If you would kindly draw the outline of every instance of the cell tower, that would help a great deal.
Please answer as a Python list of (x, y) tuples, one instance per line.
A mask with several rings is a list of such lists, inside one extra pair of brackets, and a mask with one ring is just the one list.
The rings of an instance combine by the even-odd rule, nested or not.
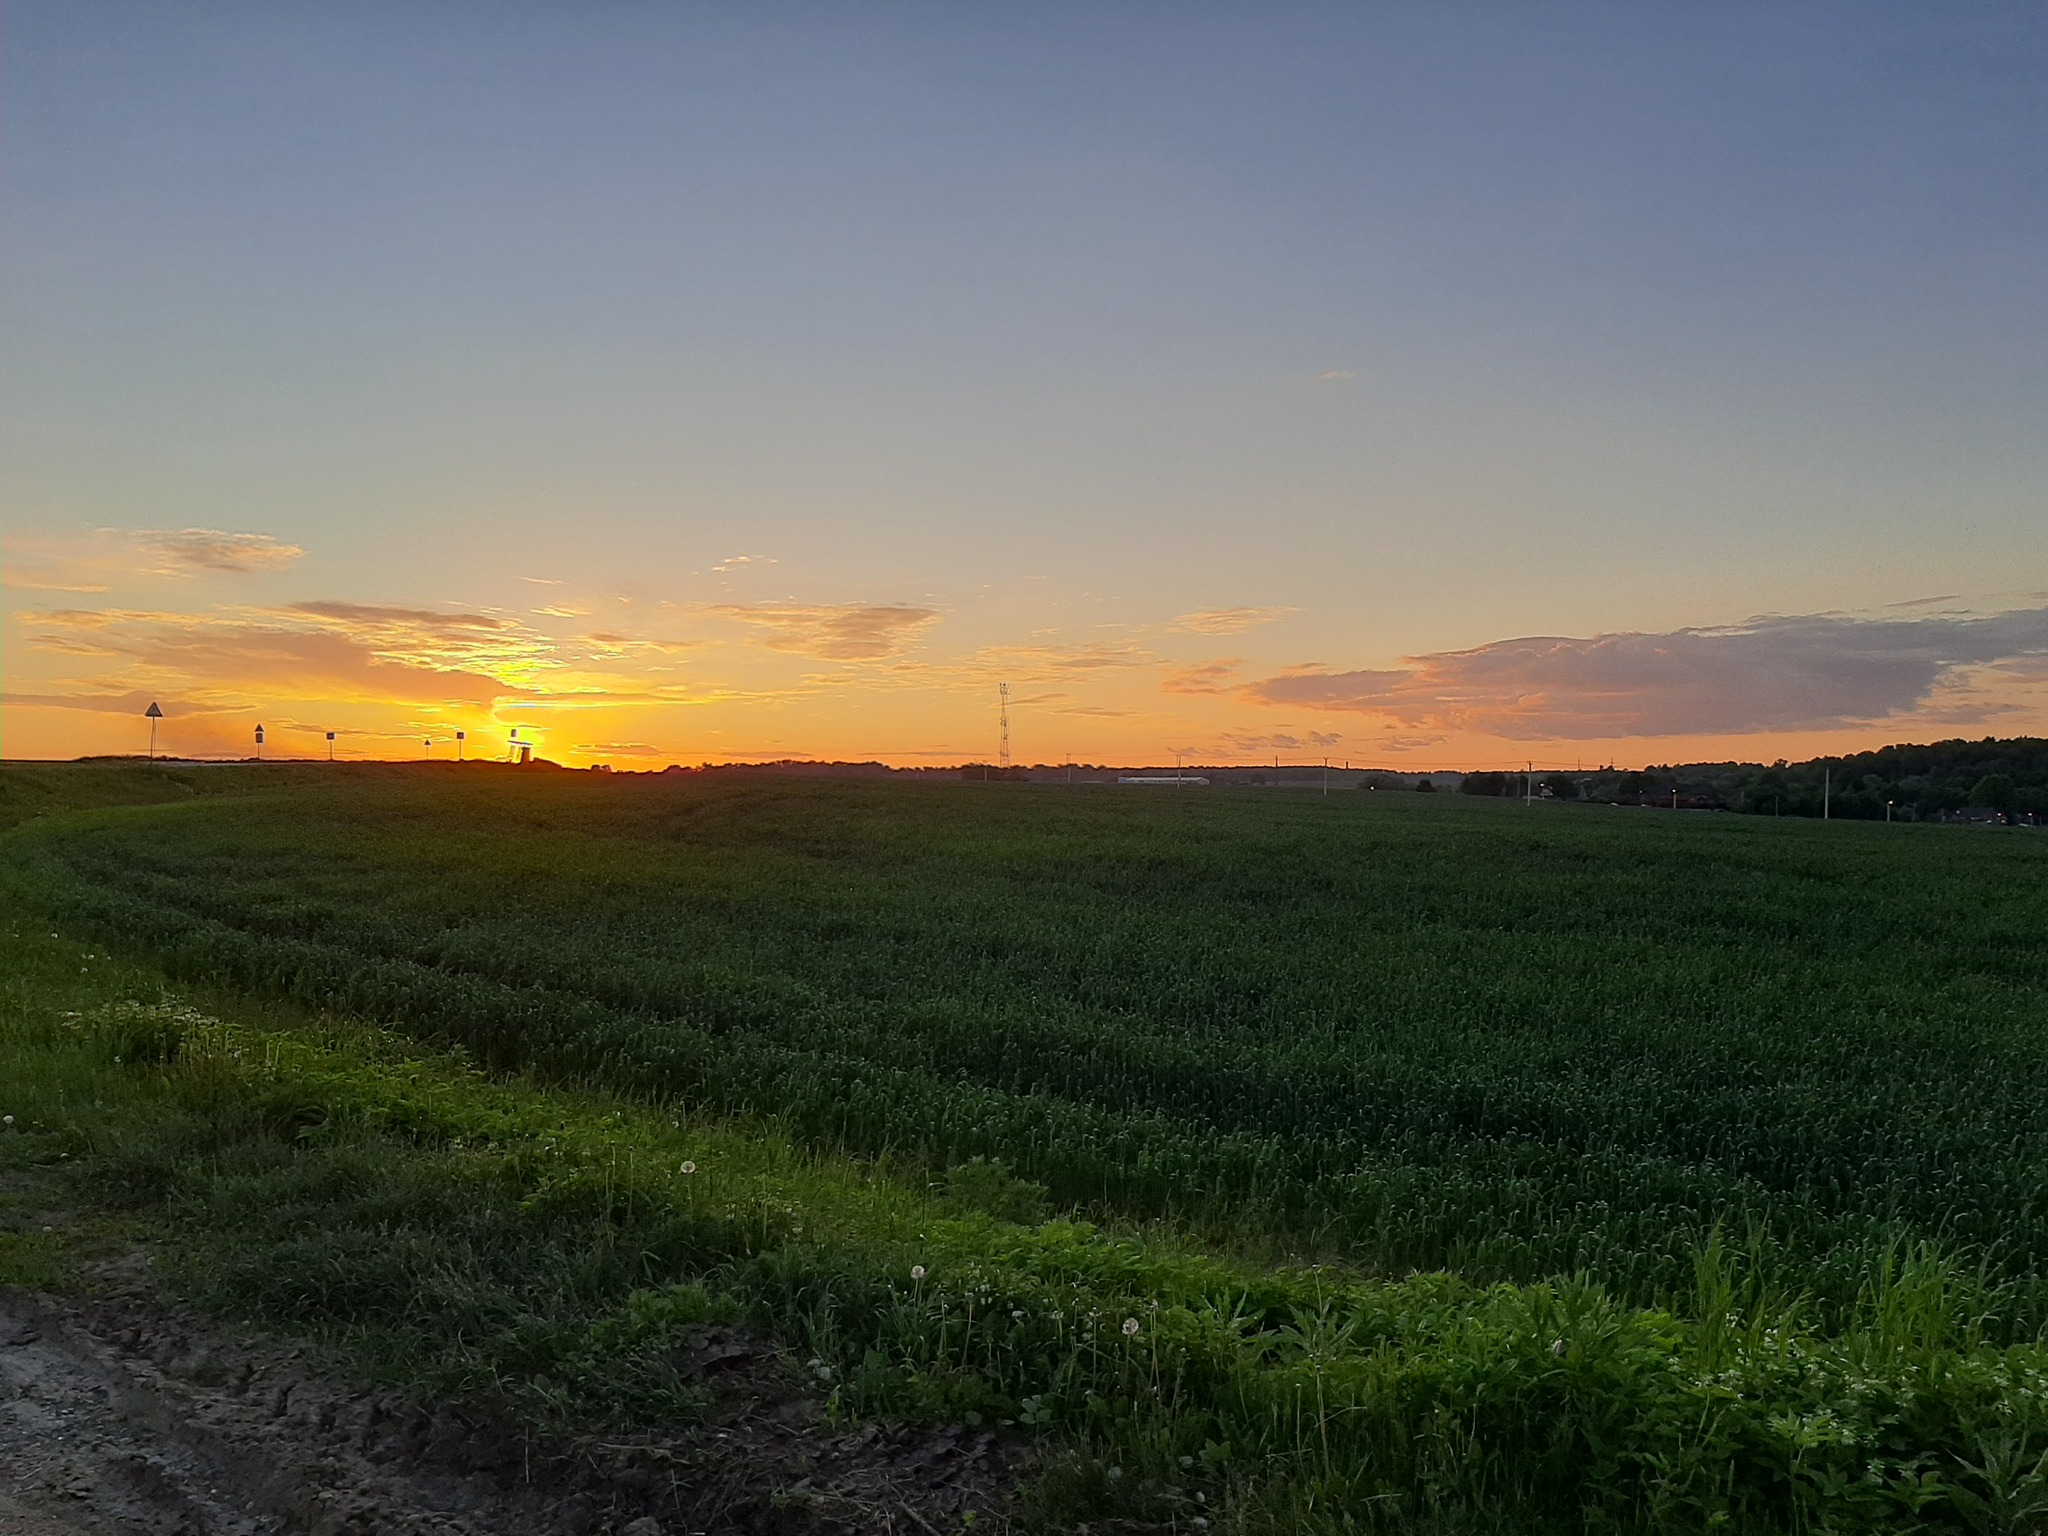
[(1008, 709), (1009, 690), (1007, 682), (1001, 682), (999, 686), (1000, 714), (1000, 732), (999, 767), (1006, 772), (1011, 764)]

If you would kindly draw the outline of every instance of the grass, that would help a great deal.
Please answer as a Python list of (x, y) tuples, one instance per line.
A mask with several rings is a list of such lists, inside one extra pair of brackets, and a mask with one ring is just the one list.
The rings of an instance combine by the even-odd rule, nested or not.
[[(62, 786), (6, 839), (0, 1167), (9, 1171), (0, 1271), (46, 1282), (86, 1249), (147, 1233), (193, 1295), (303, 1333), (419, 1390), (498, 1397), (564, 1421), (686, 1425), (701, 1406), (665, 1361), (676, 1329), (737, 1316), (773, 1334), (834, 1414), (998, 1423), (1047, 1447), (1037, 1520), (1231, 1529), (2029, 1530), (2048, 1507), (2048, 1383), (2031, 1278), (2040, 1143), (2025, 1095), (2039, 1080), (2038, 848), (1928, 829), (1824, 829), (1491, 806), (1111, 799), (1000, 787), (702, 786), (442, 774), (320, 781), (279, 794), (239, 769), (215, 800), (62, 814)], [(1994, 1200), (1981, 1242), (1952, 1217), (1957, 1190)], [(1858, 1127), (1884, 1124), (1897, 1142), (1859, 1163)]]

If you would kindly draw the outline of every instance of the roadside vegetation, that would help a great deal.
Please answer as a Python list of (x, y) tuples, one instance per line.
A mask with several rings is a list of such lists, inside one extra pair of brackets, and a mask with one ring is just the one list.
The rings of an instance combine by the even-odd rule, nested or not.
[(1733, 762), (1668, 765), (1639, 770), (1530, 773), (1486, 772), (1463, 775), (1459, 789), (1470, 796), (1519, 797), (1538, 794), (1557, 800), (1585, 800), (1622, 805), (1727, 810), (1763, 816), (1906, 822), (1948, 820), (1966, 812), (1989, 812), (1998, 824), (2048, 826), (2048, 739), (2023, 737), (1889, 746), (1875, 751), (1768, 766)]
[(175, 1284), (221, 1311), (304, 1336), (379, 1378), (564, 1424), (686, 1425), (704, 1404), (672, 1348), (684, 1330), (736, 1322), (774, 1339), (828, 1416), (985, 1424), (1036, 1448), (1021, 1522), (1189, 1530), (2035, 1530), (2048, 1516), (2048, 1361), (2044, 1325), (2044, 849), (1943, 830), (1618, 818), (1427, 797), (1172, 802), (1013, 785), (690, 784), (592, 775), (207, 769), (151, 807), (127, 768), (6, 769), (4, 993), (0, 993), (0, 1283), (74, 1284), (80, 1260), (146, 1238)]

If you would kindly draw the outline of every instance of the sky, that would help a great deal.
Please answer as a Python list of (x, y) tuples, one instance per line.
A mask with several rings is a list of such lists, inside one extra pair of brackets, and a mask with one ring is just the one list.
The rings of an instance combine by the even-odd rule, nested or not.
[(1322, 761), (1417, 769), (1792, 758), (1908, 740), (2048, 732), (2048, 20), (2038, 4), (923, 4), (119, 3), (13, 0), (0, 20), (0, 753), (17, 758), (144, 750), (153, 700), (165, 751), (300, 756), (373, 757), (504, 756), (513, 729), (560, 762), (641, 767), (774, 756), (949, 763), (993, 758), (1004, 682), (1018, 762)]

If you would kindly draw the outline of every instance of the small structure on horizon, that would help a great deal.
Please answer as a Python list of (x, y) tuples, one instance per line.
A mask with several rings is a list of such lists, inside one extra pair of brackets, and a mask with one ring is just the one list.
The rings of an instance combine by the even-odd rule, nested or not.
[(152, 701), (145, 712), (145, 717), (150, 721), (149, 760), (153, 762), (156, 742), (157, 722), (164, 716), (158, 702)]
[(1170, 775), (1119, 775), (1116, 781), (1119, 785), (1184, 787), (1205, 786), (1210, 782), (1206, 776), (1174, 774)]

